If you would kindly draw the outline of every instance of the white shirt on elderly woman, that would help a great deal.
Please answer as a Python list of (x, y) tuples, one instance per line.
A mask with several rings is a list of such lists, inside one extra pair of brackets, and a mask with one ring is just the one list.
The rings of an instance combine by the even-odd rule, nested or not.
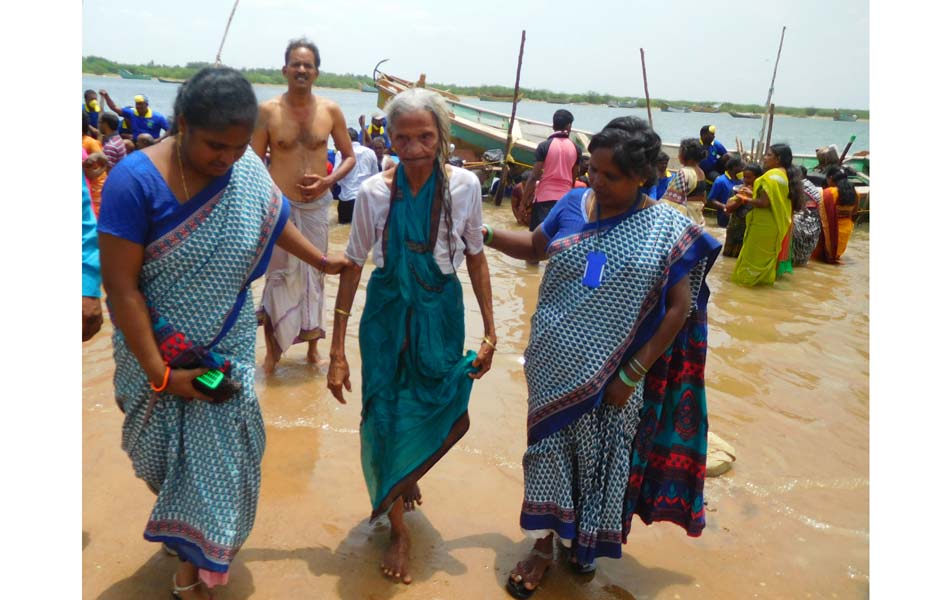
[[(466, 254), (474, 255), (483, 251), (481, 196), (481, 185), (476, 176), (467, 170), (450, 167), (449, 186), (452, 199), (452, 236), (454, 253), (450, 261), (447, 237), (447, 224), (445, 219), (440, 219), (439, 232), (433, 252), (434, 258), (442, 273), (449, 274), (460, 266)], [(381, 173), (366, 180), (360, 187), (355, 204), (349, 240), (345, 253), (349, 259), (362, 266), (372, 250), (374, 264), (383, 268), (382, 235), (388, 216), (391, 192)]]

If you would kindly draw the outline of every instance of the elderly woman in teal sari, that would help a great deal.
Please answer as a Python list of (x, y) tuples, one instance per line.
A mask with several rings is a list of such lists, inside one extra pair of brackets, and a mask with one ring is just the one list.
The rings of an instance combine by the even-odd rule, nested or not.
[(114, 168), (106, 184), (98, 224), (102, 277), (114, 325), (115, 397), (124, 416), (121, 445), (131, 458), (135, 472), (158, 497), (145, 528), (145, 539), (161, 543), (181, 560), (172, 582), (172, 594), (185, 600), (210, 598), (209, 588), (227, 582), (229, 566), (254, 525), (265, 431), (254, 387), (256, 322), (249, 288), (251, 281), (263, 274), (275, 244), (325, 272), (337, 273), (349, 262), (343, 257), (329, 259), (307, 241), (287, 219), (289, 206), (256, 154), (246, 151), (257, 115), (256, 97), (250, 83), (234, 69), (206, 69), (200, 71), (178, 89), (174, 133), (154, 146), (129, 156)]
[[(398, 167), (367, 179), (358, 192), (346, 255), (361, 268), (347, 271), (341, 279), (335, 312), (327, 387), (343, 403), (343, 389), (351, 390), (345, 350), (346, 327), (362, 268), (371, 251), (376, 268), (369, 279), (359, 330), (362, 377), (361, 461), (372, 507), (371, 520), (387, 513), (391, 526), (390, 544), (381, 564), (384, 574), (402, 583), (411, 583), (409, 568), (410, 534), (403, 515), (421, 501), (418, 481), (466, 432), (470, 424), (467, 409), (473, 381), (489, 371), (496, 342), (491, 301), (490, 281), (481, 232), (481, 186), (473, 173), (448, 165), (450, 132), (449, 108), (440, 96), (425, 89), (412, 89), (395, 96), (386, 107), (393, 148), (401, 161)], [(484, 325), (478, 352), (463, 352), (465, 333), (461, 284), (455, 271), (465, 261)]]
[(690, 536), (699, 536), (704, 526), (703, 495), (707, 425), (704, 382), (707, 289), (704, 278), (719, 252), (720, 244), (679, 211), (646, 195), (656, 176), (655, 166), (661, 138), (640, 119), (623, 117), (612, 120), (589, 144), (591, 190), (573, 190), (560, 199), (540, 228), (531, 233), (484, 230), (488, 246), (518, 259), (548, 259), (524, 362), (528, 388), (528, 446), (523, 459), (525, 491), (520, 520), (522, 530), (536, 542), (529, 556), (513, 569), (505, 587), (516, 599), (531, 596), (551, 564), (556, 536), (576, 573), (593, 573), (597, 557), (619, 558), (635, 513), (646, 523), (669, 520), (683, 527)]

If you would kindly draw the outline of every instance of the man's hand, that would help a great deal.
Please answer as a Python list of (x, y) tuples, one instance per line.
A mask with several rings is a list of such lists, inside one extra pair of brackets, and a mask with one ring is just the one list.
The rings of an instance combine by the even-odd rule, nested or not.
[(82, 296), (82, 341), (85, 342), (92, 338), (101, 328), (103, 321), (100, 298)]
[(327, 376), (327, 382), (328, 388), (340, 404), (347, 404), (342, 391), (344, 387), (348, 392), (352, 390), (349, 378), (349, 367), (345, 356), (336, 357), (331, 354), (330, 364)]
[(361, 114), (358, 120), (359, 126), (360, 124), (361, 129), (365, 129), (365, 115)]
[(310, 201), (322, 197), (332, 186), (332, 182), (329, 177), (325, 177), (313, 174), (303, 176), (300, 184), (296, 184), (304, 201)]

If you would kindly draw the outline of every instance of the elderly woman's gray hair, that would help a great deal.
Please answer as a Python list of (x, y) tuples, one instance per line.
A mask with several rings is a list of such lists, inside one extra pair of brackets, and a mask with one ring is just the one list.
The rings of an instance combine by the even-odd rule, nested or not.
[(398, 129), (398, 121), (404, 115), (421, 111), (427, 111), (433, 115), (439, 134), (439, 146), (437, 152), (437, 163), (441, 165), (447, 161), (450, 155), (449, 148), (451, 140), (451, 119), (448, 106), (444, 99), (438, 93), (422, 88), (411, 88), (398, 94), (389, 100), (384, 108), (388, 121), (388, 125), (391, 131), (390, 138)]

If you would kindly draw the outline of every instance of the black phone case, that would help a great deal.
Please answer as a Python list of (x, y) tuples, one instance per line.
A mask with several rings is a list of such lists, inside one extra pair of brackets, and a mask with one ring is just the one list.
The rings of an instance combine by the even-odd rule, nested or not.
[(241, 389), (241, 385), (233, 381), (229, 376), (225, 375), (223, 381), (214, 389), (208, 387), (197, 378), (192, 379), (193, 387), (200, 392), (212, 398), (213, 403), (221, 403), (229, 400)]

